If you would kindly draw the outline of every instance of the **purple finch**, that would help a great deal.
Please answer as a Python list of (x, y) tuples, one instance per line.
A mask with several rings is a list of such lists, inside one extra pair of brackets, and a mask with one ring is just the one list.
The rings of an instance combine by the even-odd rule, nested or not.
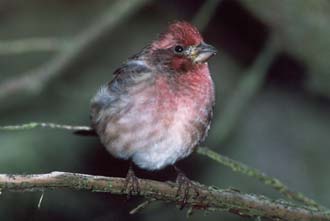
[(210, 75), (207, 60), (216, 53), (216, 49), (210, 45), (206, 44), (196, 27), (186, 22), (177, 22), (170, 25), (167, 31), (162, 34), (154, 41), (141, 50), (138, 54), (131, 57), (114, 72), (114, 79), (107, 84), (101, 87), (91, 102), (91, 113), (92, 125), (105, 147), (113, 156), (123, 159), (130, 159), (139, 167), (148, 170), (158, 170), (173, 164), (177, 161), (188, 156), (200, 142), (204, 140), (209, 129), (215, 99), (213, 82)]

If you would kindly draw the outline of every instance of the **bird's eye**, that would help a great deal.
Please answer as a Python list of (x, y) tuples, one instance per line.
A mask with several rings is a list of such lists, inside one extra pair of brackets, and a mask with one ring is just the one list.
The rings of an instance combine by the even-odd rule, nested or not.
[(179, 54), (181, 54), (184, 50), (184, 48), (182, 46), (178, 45), (176, 47), (175, 45), (174, 51)]

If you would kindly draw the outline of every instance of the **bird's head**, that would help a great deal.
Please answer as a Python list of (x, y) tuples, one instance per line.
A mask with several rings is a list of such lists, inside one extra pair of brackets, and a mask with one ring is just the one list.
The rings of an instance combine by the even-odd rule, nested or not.
[(189, 71), (195, 68), (205, 64), (209, 58), (216, 54), (217, 50), (212, 46), (204, 42), (202, 37), (197, 28), (190, 24), (186, 22), (175, 22), (169, 26), (167, 31), (161, 34), (151, 45), (151, 52), (152, 60), (156, 63), (164, 65), (168, 68), (175, 71), (180, 73)]

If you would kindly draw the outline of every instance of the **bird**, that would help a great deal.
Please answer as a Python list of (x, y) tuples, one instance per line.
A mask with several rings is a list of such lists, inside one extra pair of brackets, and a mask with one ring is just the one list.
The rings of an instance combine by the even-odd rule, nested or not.
[[(218, 52), (216, 48), (204, 42), (203, 38), (195, 26), (185, 21), (177, 21), (170, 24), (165, 32), (159, 34), (157, 38), (146, 46), (138, 53), (130, 57), (115, 70), (113, 79), (99, 88), (96, 94), (91, 101), (90, 115), (92, 128), (93, 128), (108, 152), (116, 158), (130, 160), (141, 169), (152, 171), (160, 170), (168, 166), (173, 165), (179, 160), (189, 156), (194, 150), (198, 144), (204, 141), (210, 127), (215, 101), (215, 91), (207, 61)], [(127, 177), (135, 174), (129, 169)]]

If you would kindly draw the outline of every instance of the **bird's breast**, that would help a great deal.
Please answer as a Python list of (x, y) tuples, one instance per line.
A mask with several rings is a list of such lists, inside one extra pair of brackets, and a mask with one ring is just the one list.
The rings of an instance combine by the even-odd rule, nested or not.
[[(104, 128), (104, 135), (101, 139), (108, 151), (117, 157), (126, 159), (131, 157), (135, 163), (142, 168), (152, 170), (161, 168), (189, 155), (200, 140), (208, 126), (207, 118), (209, 110), (206, 108), (209, 99), (202, 99), (195, 96), (197, 95), (187, 96), (187, 87), (181, 92), (168, 83), (166, 79), (160, 78), (154, 81), (152, 85), (146, 85), (138, 84), (128, 89), (128, 93), (120, 99), (126, 102), (124, 110), (118, 111), (116, 117), (109, 118)], [(198, 89), (198, 96), (210, 93), (202, 89)]]

